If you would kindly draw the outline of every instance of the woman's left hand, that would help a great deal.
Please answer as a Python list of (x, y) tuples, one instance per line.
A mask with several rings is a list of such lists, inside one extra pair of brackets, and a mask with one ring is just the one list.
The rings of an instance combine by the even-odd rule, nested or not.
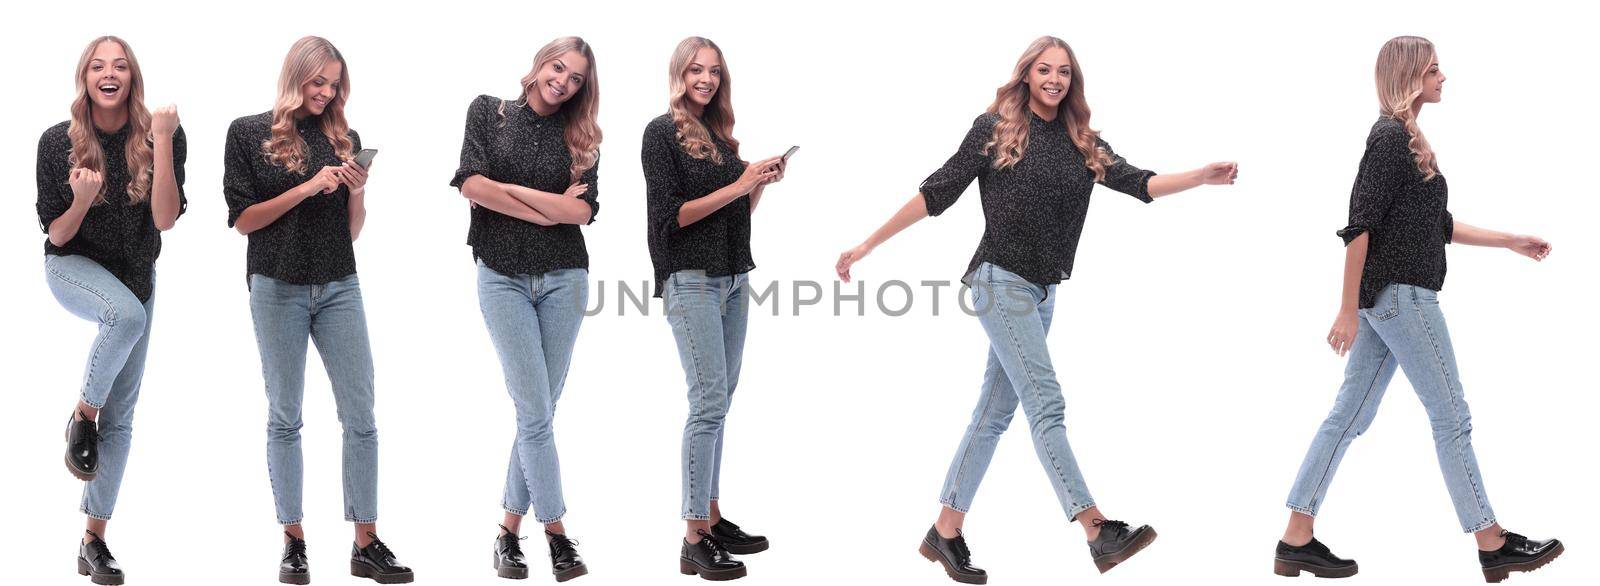
[(780, 159), (780, 160), (770, 167), (776, 169), (776, 174), (763, 181), (762, 186), (779, 182), (783, 179), (786, 168), (786, 162)]
[(1552, 249), (1551, 244), (1539, 237), (1528, 235), (1514, 235), (1506, 248), (1537, 261), (1541, 261), (1548, 256)]
[(335, 174), (339, 181), (347, 186), (352, 191), (362, 191), (368, 178), (368, 170), (353, 161), (348, 161), (339, 167)]
[(1238, 173), (1238, 164), (1234, 162), (1217, 162), (1209, 164), (1201, 169), (1201, 183), (1208, 185), (1229, 185), (1234, 184)]

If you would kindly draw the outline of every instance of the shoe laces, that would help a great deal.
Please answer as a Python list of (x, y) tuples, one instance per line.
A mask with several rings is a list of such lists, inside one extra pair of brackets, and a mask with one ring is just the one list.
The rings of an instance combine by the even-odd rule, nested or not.
[(294, 557), (307, 557), (307, 544), (305, 540), (294, 536), (286, 532), (290, 539), (286, 544), (284, 559), (287, 560)]
[(105, 542), (99, 535), (92, 531), (86, 531), (86, 533), (95, 538), (85, 545), (90, 554), (92, 559), (96, 561), (111, 561), (115, 559), (109, 550)]
[(728, 555), (727, 551), (721, 543), (707, 531), (698, 529), (697, 534), (701, 537), (701, 541), (710, 552), (714, 558), (719, 558), (724, 557)]
[(950, 540), (952, 548), (961, 560), (966, 561), (970, 560), (972, 556), (969, 548), (962, 534), (958, 533), (957, 536)]
[(579, 544), (578, 541), (570, 539), (565, 534), (549, 533), (549, 543), (551, 558), (558, 559), (571, 555), (576, 555), (576, 550), (575, 546)]
[[(80, 412), (78, 418), (74, 418), (74, 425), (84, 427), (85, 429), (84, 433), (79, 437), (79, 441), (73, 443), (72, 447), (75, 452), (83, 453), (99, 443), (99, 437), (98, 428), (94, 421), (87, 418)], [(81, 426), (82, 423), (87, 423), (87, 426)]]
[(367, 547), (372, 553), (374, 558), (386, 564), (392, 564), (398, 557), (372, 532), (367, 533), (372, 540)]
[(1514, 548), (1520, 547), (1526, 544), (1528, 540), (1525, 536), (1506, 530), (1502, 530), (1500, 536), (1504, 538), (1506, 546), (1510, 546)]
[(522, 557), (523, 553), (520, 546), (520, 542), (528, 537), (519, 537), (503, 525), (499, 526), (503, 531), (499, 538), (503, 550), (508, 554)]
[(1102, 519), (1094, 519), (1091, 524), (1092, 527), (1099, 528), (1103, 530), (1107, 528), (1116, 528), (1125, 529), (1130, 525), (1127, 523), (1122, 521)]

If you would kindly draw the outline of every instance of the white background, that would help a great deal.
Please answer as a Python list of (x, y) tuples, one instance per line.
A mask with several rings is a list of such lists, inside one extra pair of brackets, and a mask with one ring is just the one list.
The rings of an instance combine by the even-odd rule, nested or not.
[[(770, 189), (754, 221), (755, 282), (830, 279), (836, 255), (874, 230), (946, 159), (1033, 37), (1051, 33), (1072, 42), (1086, 74), (1094, 126), (1132, 162), (1159, 171), (1182, 171), (1216, 159), (1241, 162), (1238, 185), (1199, 189), (1146, 206), (1108, 190), (1097, 191), (1072, 280), (1060, 286), (1051, 348), (1067, 397), (1067, 427), (1088, 482), (1108, 516), (1156, 526), (1162, 538), (1125, 566), (1097, 579), (1078, 528), (1067, 523), (1036, 460), (1020, 413), (996, 456), (966, 529), (991, 583), (1282, 584), (1269, 565), (1287, 514), (1282, 504), (1314, 429), (1331, 404), (1344, 364), (1322, 342), (1337, 306), (1348, 191), (1376, 108), (1371, 69), (1380, 44), (1399, 33), (1431, 37), (1450, 81), (1421, 119), (1453, 188), (1449, 207), (1462, 222), (1549, 238), (1555, 251), (1542, 265), (1504, 251), (1453, 246), (1443, 300), (1474, 416), (1476, 448), (1495, 509), (1509, 529), (1567, 542), (1564, 559), (1517, 583), (1574, 583), (1595, 573), (1593, 341), (1596, 191), (1590, 179), (1595, 131), (1592, 18), (1566, 3), (1524, 2), (1485, 8), (1388, 2), (1291, 7), (1274, 3), (995, 3), (937, 8), (783, 3), (636, 7), (593, 2), (366, 6), (352, 3), (169, 6), (30, 2), (8, 14), (0, 39), (8, 66), (0, 190), (10, 202), (0, 217), (0, 275), (4, 273), (6, 408), (0, 409), (6, 584), (72, 584), (80, 484), (61, 469), (61, 437), (94, 327), (58, 308), (42, 277), (33, 170), (38, 133), (67, 116), (77, 55), (90, 37), (111, 32), (130, 40), (145, 70), (150, 105), (177, 102), (188, 137), (187, 213), (165, 237), (152, 342), (132, 457), (108, 540), (135, 584), (272, 584), (280, 546), (264, 459), (265, 401), (244, 283), (245, 239), (226, 227), (220, 184), (224, 133), (230, 120), (269, 109), (284, 52), (302, 34), (328, 36), (349, 59), (350, 122), (380, 154), (368, 190), (369, 218), (357, 250), (378, 375), (382, 534), (425, 584), (497, 584), (489, 560), (513, 425), (511, 406), (477, 306), (464, 200), (446, 184), (457, 163), (466, 105), (481, 92), (512, 98), (536, 48), (557, 35), (581, 34), (596, 47), (602, 93), (601, 214), (586, 230), (594, 283), (606, 281), (609, 311), (584, 323), (557, 421), (571, 531), (593, 571), (582, 584), (691, 583), (676, 573), (683, 376), (668, 326), (659, 314), (616, 316), (616, 280), (649, 280), (638, 139), (647, 120), (665, 111), (667, 59), (679, 38), (703, 33), (725, 48), (746, 158), (766, 157), (800, 143), (785, 182)], [(773, 539), (771, 551), (749, 558), (751, 584), (948, 582), (914, 550), (938, 510), (937, 491), (978, 392), (987, 339), (946, 290), (936, 319), (924, 293), (909, 316), (834, 317), (826, 305), (776, 317), (763, 307), (752, 316), (744, 372), (728, 423), (724, 492), (729, 517)], [(1438, 471), (1425, 414), (1400, 376), (1371, 431), (1353, 446), (1324, 507), (1317, 534), (1363, 568), (1352, 584), (1477, 583), (1472, 539), (1460, 533)], [(346, 583), (349, 531), (340, 514), (338, 427), (326, 379), (312, 357), (305, 404), (307, 529), (316, 584)], [(918, 224), (855, 268), (872, 292), (884, 280), (958, 279), (983, 229), (976, 186), (947, 215)], [(542, 569), (544, 551), (529, 541), (530, 558)]]

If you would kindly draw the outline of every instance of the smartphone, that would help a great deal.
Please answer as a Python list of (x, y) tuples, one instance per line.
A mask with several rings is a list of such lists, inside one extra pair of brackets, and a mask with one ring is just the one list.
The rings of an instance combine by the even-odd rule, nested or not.
[(782, 160), (786, 163), (791, 156), (799, 149), (798, 145), (792, 147), (782, 156)]
[(369, 168), (378, 152), (377, 149), (362, 149), (355, 157), (354, 162), (365, 169)]

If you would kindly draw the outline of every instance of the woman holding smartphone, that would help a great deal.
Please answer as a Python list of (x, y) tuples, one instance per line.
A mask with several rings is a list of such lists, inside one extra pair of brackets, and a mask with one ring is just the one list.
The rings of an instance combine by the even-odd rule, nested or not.
[(1349, 443), (1367, 429), (1397, 367), (1406, 373), (1430, 418), (1440, 468), (1463, 531), (1474, 534), (1484, 577), (1497, 583), (1513, 572), (1531, 571), (1555, 559), (1564, 550), (1559, 540), (1537, 541), (1502, 529), (1489, 505), (1471, 441), (1471, 419), (1438, 296), (1446, 273), (1446, 243), (1502, 247), (1538, 261), (1550, 254), (1551, 244), (1537, 237), (1496, 232), (1455, 221), (1447, 208), (1447, 185), (1432, 149), (1417, 121), (1423, 104), (1440, 102), (1444, 80), (1433, 44), (1420, 37), (1401, 36), (1386, 42), (1374, 68), (1381, 115), (1370, 131), (1351, 196), (1349, 225), (1338, 232), (1347, 248), (1340, 310), (1326, 340), (1337, 354), (1349, 356), (1344, 379), (1333, 408), (1316, 433), (1289, 495), (1289, 523), (1276, 549), (1274, 568), (1279, 575), (1296, 576), (1305, 571), (1320, 577), (1346, 577), (1358, 573), (1356, 561), (1339, 558), (1313, 536), (1314, 519)]
[(103, 541), (129, 455), (133, 412), (139, 396), (153, 318), (154, 264), (161, 250), (161, 232), (172, 228), (187, 205), (183, 192), (186, 139), (174, 106), (146, 109), (142, 71), (129, 45), (117, 36), (93, 39), (82, 52), (75, 71), (76, 94), (70, 108), (71, 118), (44, 131), (37, 150), (37, 213), (47, 240), (44, 247), (47, 282), (58, 302), (73, 315), (99, 323), (76, 404), (67, 426), (65, 463), (70, 472), (85, 483), (80, 509), (87, 517), (85, 535), (80, 544), (76, 569), (97, 584), (123, 584), (124, 572)]
[(1067, 517), (1083, 525), (1093, 559), (1102, 573), (1124, 561), (1156, 539), (1154, 529), (1106, 519), (1090, 495), (1067, 440), (1064, 424), (1064, 402), (1045, 339), (1052, 318), (1056, 284), (1070, 276), (1093, 185), (1099, 183), (1145, 202), (1205, 184), (1233, 184), (1238, 169), (1234, 163), (1215, 163), (1184, 173), (1158, 175), (1127, 163), (1091, 127), (1082, 71), (1069, 45), (1048, 35), (1033, 42), (1016, 63), (1012, 78), (999, 88), (987, 112), (977, 118), (955, 154), (923, 183), (917, 194), (863, 243), (841, 254), (835, 269), (848, 282), (851, 267), (882, 243), (925, 216), (942, 214), (977, 178), (987, 229), (962, 281), (970, 286), (979, 318), (990, 339), (987, 368), (978, 403), (941, 489), (941, 512), (919, 548), (924, 557), (942, 564), (949, 577), (961, 583), (985, 584), (986, 573), (973, 565), (961, 528), (1000, 437), (1020, 403), (1027, 417), (1036, 451)]
[(284, 528), (285, 548), (279, 570), (280, 582), (306, 585), (310, 580), (302, 521), (303, 466), (299, 434), (308, 338), (315, 342), (328, 373), (343, 431), (343, 483), (345, 519), (356, 526), (350, 573), (382, 583), (407, 583), (414, 576), (377, 537), (377, 433), (373, 412), (373, 365), (352, 243), (365, 221), (364, 190), (368, 170), (351, 161), (361, 146), (359, 135), (347, 125), (344, 110), (350, 91), (350, 73), (340, 52), (326, 39), (305, 36), (292, 46), (279, 76), (277, 99), (271, 111), (234, 120), (227, 133), (223, 187), (229, 209), (228, 224), (248, 236), (247, 281), (268, 399), (267, 454), (278, 520)]
[(750, 250), (750, 218), (767, 186), (782, 179), (784, 168), (781, 156), (746, 164), (739, 156), (739, 142), (731, 135), (735, 120), (731, 102), (731, 78), (721, 50), (709, 39), (691, 36), (678, 44), (669, 65), (669, 112), (649, 122), (642, 139), (642, 160), (647, 187), (647, 238), (655, 274), (655, 297), (662, 297), (688, 382), (689, 412), (682, 439), (682, 517), (687, 523), (681, 550), (679, 571), (711, 580), (734, 579), (746, 575), (746, 567), (729, 554), (753, 554), (769, 548), (767, 538), (749, 534), (722, 516), (718, 503), (724, 421), (738, 379), (747, 323), (747, 274), (754, 266)]
[(502, 504), (506, 513), (494, 546), (494, 567), (500, 577), (518, 579), (528, 576), (528, 567), (520, 547), (519, 529), (530, 509), (543, 527), (555, 578), (559, 583), (588, 573), (561, 520), (566, 512), (553, 429), (554, 410), (560, 397), (587, 300), (588, 255), (580, 226), (592, 222), (597, 211), (598, 148), (603, 136), (596, 122), (599, 98), (597, 69), (591, 47), (579, 37), (562, 37), (548, 43), (535, 54), (532, 68), (520, 81), (521, 94), (513, 101), (482, 94), (469, 106), (460, 165), (451, 183), (472, 203), (468, 241), (477, 264), (480, 307), (499, 358), (518, 421)]

